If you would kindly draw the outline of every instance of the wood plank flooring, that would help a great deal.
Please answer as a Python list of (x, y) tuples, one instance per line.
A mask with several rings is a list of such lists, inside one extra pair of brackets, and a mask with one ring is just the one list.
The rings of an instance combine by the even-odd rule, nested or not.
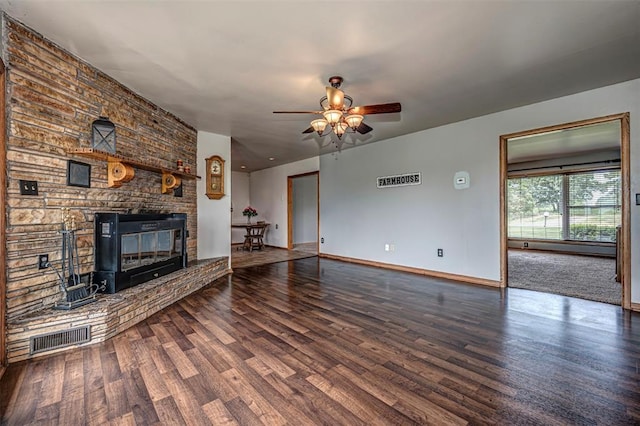
[(452, 282), (315, 257), (235, 270), (234, 275), (217, 281), (106, 342), (57, 355), (10, 365), (0, 383), (0, 410), (3, 425), (46, 424), (74, 425), (132, 424), (329, 425), (478, 424), (620, 425), (640, 423), (640, 316), (605, 304), (516, 289), (501, 290)]

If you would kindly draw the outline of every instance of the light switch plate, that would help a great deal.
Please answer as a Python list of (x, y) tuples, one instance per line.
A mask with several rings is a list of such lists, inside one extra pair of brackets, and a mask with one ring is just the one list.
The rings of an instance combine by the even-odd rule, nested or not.
[(20, 180), (20, 194), (23, 195), (38, 195), (38, 185), (37, 181)]

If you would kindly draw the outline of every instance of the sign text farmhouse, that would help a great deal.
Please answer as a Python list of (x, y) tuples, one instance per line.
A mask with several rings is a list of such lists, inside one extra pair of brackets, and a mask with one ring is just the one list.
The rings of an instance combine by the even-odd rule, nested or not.
[(421, 173), (410, 173), (406, 174), (381, 177), (377, 177), (377, 187), (382, 188), (402, 186), (411, 185), (417, 185), (421, 184)]

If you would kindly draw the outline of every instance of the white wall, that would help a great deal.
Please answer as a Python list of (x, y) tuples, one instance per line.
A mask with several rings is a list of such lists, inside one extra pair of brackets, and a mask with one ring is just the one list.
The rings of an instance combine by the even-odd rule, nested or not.
[[(320, 229), (326, 243), (320, 245), (320, 252), (495, 280), (500, 280), (499, 166), (499, 136), (519, 131), (630, 111), (631, 133), (631, 195), (640, 190), (640, 79), (493, 114), (346, 150), (338, 154), (337, 162), (332, 155), (320, 156)], [(631, 205), (632, 255), (632, 303), (640, 303), (640, 238), (640, 206)], [(394, 188), (377, 189), (375, 177), (421, 171), (423, 179), (423, 185)], [(455, 171), (469, 171), (471, 187), (465, 190), (455, 190), (452, 185)], [(384, 252), (384, 243), (395, 244), (395, 252)], [(444, 258), (436, 257), (436, 248), (444, 248)]]
[[(231, 234), (230, 230), (231, 216), (230, 210), (231, 206), (231, 175), (230, 171), (231, 165), (230, 137), (201, 131), (197, 133), (197, 174), (203, 178), (197, 181), (198, 225), (198, 259), (204, 259), (225, 256), (230, 256)], [(214, 155), (220, 155), (225, 161), (225, 179), (224, 186), (226, 195), (219, 200), (211, 200), (205, 195), (206, 179), (206, 158)]]
[(317, 242), (318, 222), (317, 216), (318, 214), (317, 205), (318, 207), (317, 175), (309, 175), (293, 179), (293, 243), (296, 244), (313, 242)]
[[(233, 209), (231, 222), (236, 223), (242, 223), (246, 222), (246, 217), (241, 214), (244, 208), (250, 205), (250, 178), (249, 173), (243, 172), (232, 172), (231, 175), (232, 188), (231, 195), (231, 202)], [(232, 228), (231, 233), (231, 239), (232, 243), (242, 243), (244, 240), (245, 229)]]
[(265, 236), (265, 244), (278, 247), (287, 247), (287, 177), (319, 170), (319, 157), (312, 158), (250, 173), (250, 198), (252, 205), (258, 212), (257, 220), (265, 220), (271, 224)]
[[(499, 252), (491, 249), (499, 246), (498, 185), (499, 165), (497, 136), (492, 145), (480, 143), (479, 128), (470, 121), (458, 124), (425, 131), (342, 151), (335, 160), (332, 155), (321, 155), (320, 192), (320, 204), (321, 252), (343, 256), (489, 279), (499, 279)], [(421, 172), (423, 181), (422, 185), (380, 189), (376, 188), (376, 177)], [(464, 190), (454, 190), (453, 185), (454, 174), (458, 171), (470, 172), (471, 188)], [(436, 257), (437, 248), (443, 248), (444, 258)], [(385, 244), (396, 246), (394, 251), (384, 251)]]

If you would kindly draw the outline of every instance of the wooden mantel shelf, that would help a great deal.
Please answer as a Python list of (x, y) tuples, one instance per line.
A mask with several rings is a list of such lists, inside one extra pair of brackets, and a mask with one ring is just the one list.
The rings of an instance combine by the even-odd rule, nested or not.
[(108, 187), (120, 187), (123, 182), (128, 182), (133, 179), (134, 175), (133, 168), (154, 172), (162, 174), (162, 193), (166, 193), (179, 186), (181, 179), (200, 179), (201, 177), (197, 175), (164, 168), (156, 165), (131, 159), (119, 154), (116, 154), (90, 148), (75, 148), (66, 150), (68, 154), (76, 155), (108, 162)]
[(175, 176), (179, 176), (184, 179), (201, 179), (201, 177), (194, 174), (190, 174), (165, 168), (139, 161), (130, 159), (122, 155), (110, 153), (103, 151), (90, 148), (75, 148), (66, 150), (68, 154), (72, 154), (110, 162), (119, 162), (128, 164), (136, 168), (148, 171), (165, 174), (171, 174)]

